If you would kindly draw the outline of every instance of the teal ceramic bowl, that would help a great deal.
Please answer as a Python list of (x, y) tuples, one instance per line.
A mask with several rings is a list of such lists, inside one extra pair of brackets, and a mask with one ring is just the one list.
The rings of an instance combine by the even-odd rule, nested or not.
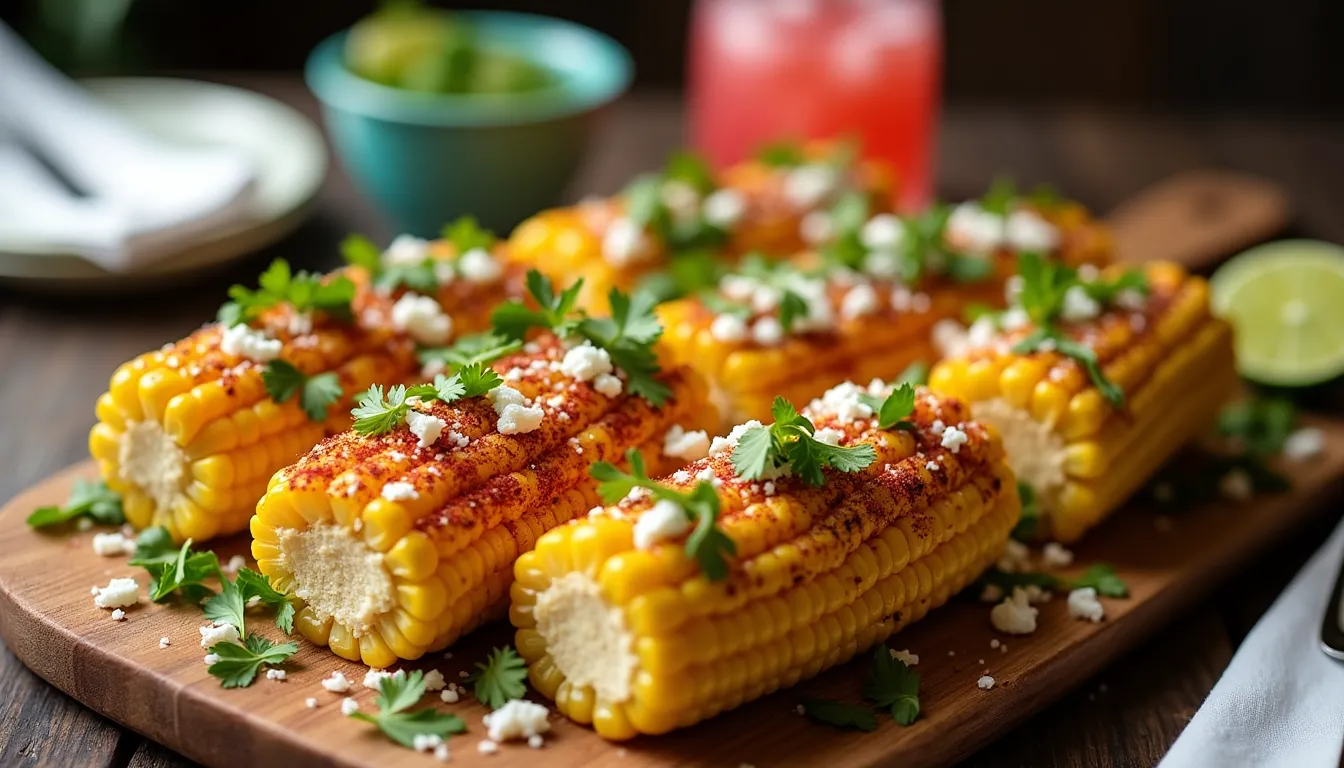
[(428, 237), (439, 232), (444, 223), (464, 214), (474, 215), (485, 226), (502, 234), (530, 215), (556, 204), (590, 144), (598, 111), (627, 89), (633, 72), (629, 54), (616, 41), (581, 25), (541, 16), (500, 12), (461, 12), (486, 44), (544, 66), (557, 76), (556, 84), (535, 92), (504, 95), (445, 95), (396, 89), (357, 76), (343, 65), (346, 31), (324, 40), (309, 56), (305, 70), (306, 82), (321, 103), (326, 125), (337, 154), (359, 188), (390, 216), (399, 231)]

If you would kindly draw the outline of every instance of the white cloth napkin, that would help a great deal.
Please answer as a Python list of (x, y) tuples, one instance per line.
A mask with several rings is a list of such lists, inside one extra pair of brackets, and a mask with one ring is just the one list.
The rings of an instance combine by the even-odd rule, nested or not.
[[(0, 181), (9, 186), (0, 205), (0, 250), (58, 250), (63, 245), (109, 271), (129, 271), (180, 252), (186, 246), (239, 227), (251, 214), (256, 172), (250, 159), (229, 148), (186, 148), (160, 142), (114, 114), (41, 59), (7, 26), (0, 22)], [(34, 160), (20, 157), (30, 148), (37, 151), (87, 197), (73, 195)]]
[(1344, 663), (1327, 657), (1319, 648), (1320, 630), (1326, 607), (1344, 552), (1344, 522), (1325, 543), (1243, 641), (1226, 671), (1158, 768), (1220, 768), (1249, 766), (1295, 768), (1338, 768), (1344, 746)]

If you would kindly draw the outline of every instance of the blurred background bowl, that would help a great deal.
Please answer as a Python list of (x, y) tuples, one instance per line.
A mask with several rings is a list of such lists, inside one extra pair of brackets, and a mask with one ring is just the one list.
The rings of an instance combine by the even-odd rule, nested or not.
[(519, 56), (552, 72), (557, 82), (534, 92), (499, 94), (437, 94), (393, 88), (361, 77), (348, 70), (344, 58), (347, 30), (331, 36), (317, 46), (306, 61), (306, 83), (321, 102), (326, 125), (337, 154), (361, 190), (392, 219), (398, 230), (422, 236), (436, 235), (444, 223), (464, 214), (472, 214), (486, 227), (502, 233), (536, 211), (556, 205), (587, 150), (599, 110), (624, 92), (633, 77), (630, 54), (613, 39), (581, 25), (543, 16), (502, 12), (461, 12), (456, 15), (474, 28), (483, 46)]

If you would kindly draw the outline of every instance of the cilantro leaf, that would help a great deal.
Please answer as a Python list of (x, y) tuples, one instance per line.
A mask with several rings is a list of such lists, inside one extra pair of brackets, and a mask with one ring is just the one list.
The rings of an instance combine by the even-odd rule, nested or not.
[(408, 407), (405, 403), (407, 395), (405, 386), (397, 385), (390, 388), (385, 396), (382, 385), (374, 385), (357, 399), (357, 406), (351, 411), (355, 419), (353, 427), (357, 433), (367, 435), (378, 435), (390, 431), (403, 421)]
[(415, 264), (392, 264), (384, 266), (374, 282), (375, 287), (390, 292), (404, 286), (420, 294), (432, 294), (437, 291), (440, 285), (438, 274), (435, 269), (436, 260), (431, 257)]
[(442, 238), (452, 244), (459, 256), (475, 249), (488, 250), (492, 248), (497, 239), (494, 233), (481, 227), (474, 216), (466, 215), (443, 227)]
[(1017, 488), (1021, 505), (1021, 515), (1019, 521), (1011, 533), (1012, 538), (1028, 543), (1034, 539), (1040, 519), (1040, 509), (1037, 501), (1035, 489), (1030, 485), (1019, 480), (1017, 484)]
[(980, 201), (980, 207), (987, 212), (1004, 217), (1008, 215), (1011, 207), (1018, 197), (1016, 185), (1010, 177), (1001, 176), (994, 179), (989, 189)]
[(250, 685), (263, 665), (277, 665), (283, 663), (299, 649), (295, 643), (274, 644), (258, 635), (247, 636), (242, 644), (220, 642), (210, 647), (208, 652), (221, 658), (207, 669), (209, 674), (220, 679), (224, 688), (246, 687)]
[(983, 281), (991, 277), (994, 273), (994, 264), (991, 259), (953, 253), (945, 253), (945, 262), (944, 271), (955, 281), (959, 283), (973, 283)]
[(47, 506), (39, 507), (30, 514), (26, 521), (29, 526), (37, 528), (60, 524), (85, 515), (96, 523), (106, 525), (121, 525), (124, 521), (121, 497), (101, 482), (76, 478), (64, 506)]
[(466, 680), (473, 684), (476, 698), (493, 710), (501, 707), (510, 700), (520, 698), (526, 693), (525, 682), (527, 675), (527, 665), (512, 647), (502, 646), (493, 649), (484, 663), (479, 662), (475, 664), (476, 670)]
[(792, 290), (786, 290), (782, 293), (779, 308), (779, 323), (785, 334), (792, 332), (795, 323), (800, 319), (807, 318), (810, 313), (810, 308), (804, 299)]
[(167, 528), (160, 526), (144, 529), (137, 537), (135, 553), (127, 564), (133, 566), (143, 566), (152, 563), (170, 563), (176, 561), (178, 551)]
[(676, 299), (714, 289), (727, 271), (722, 260), (709, 249), (697, 248), (673, 253), (668, 259), (666, 269), (644, 275), (637, 287), (638, 291), (652, 296), (659, 304)]
[(805, 714), (814, 721), (840, 728), (871, 732), (877, 730), (876, 716), (871, 709), (834, 700), (810, 698), (802, 701)]
[(1070, 588), (1075, 589), (1085, 587), (1093, 587), (1099, 595), (1116, 598), (1123, 598), (1129, 595), (1127, 586), (1117, 574), (1114, 566), (1104, 563), (1094, 563), (1086, 569), (1082, 575), (1070, 584)]
[[(453, 378), (457, 379), (460, 385), (460, 390), (459, 398), (465, 398), (481, 396), (499, 386), (503, 380), (495, 370), (480, 363), (472, 363), (459, 369)], [(448, 386), (438, 386), (441, 375), (436, 377), (436, 386), (439, 392), (439, 399), (449, 403), (455, 398), (448, 397), (449, 393), (455, 390)], [(452, 384), (450, 379), (447, 383)]]
[(1298, 419), (1296, 406), (1289, 400), (1281, 398), (1254, 398), (1229, 405), (1218, 416), (1217, 429), (1222, 436), (1234, 439), (1249, 454), (1265, 457), (1280, 453), (1286, 440), (1296, 427)]
[(876, 459), (876, 452), (872, 445), (864, 443), (848, 447), (834, 446), (811, 439), (808, 443), (813, 455), (821, 466), (828, 466), (842, 472), (851, 473), (861, 471), (871, 465)]
[(907, 383), (914, 386), (927, 385), (930, 368), (927, 362), (921, 361), (915, 361), (908, 366), (895, 377), (894, 381), (901, 383)]
[(913, 671), (903, 662), (892, 658), (886, 645), (881, 643), (876, 650), (874, 656), (875, 667), (872, 675), (863, 685), (864, 697), (883, 709), (889, 709), (893, 718), (902, 725), (911, 725), (920, 714), (919, 687), (919, 675)]
[(779, 167), (791, 167), (802, 165), (805, 161), (805, 156), (800, 146), (795, 142), (776, 142), (760, 147), (755, 156), (758, 161), (768, 166)]
[(237, 582), (226, 579), (221, 579), (221, 592), (207, 600), (202, 607), (205, 617), (216, 623), (228, 623), (235, 627), (241, 636), (247, 637), (245, 624), (246, 598)]
[(1106, 378), (1096, 354), (1090, 347), (1066, 337), (1049, 327), (1041, 327), (1014, 345), (1011, 350), (1018, 355), (1051, 349), (1074, 360), (1082, 367), (1093, 385), (1105, 399), (1117, 408), (1124, 408), (1124, 393), (1115, 383)]
[(738, 475), (745, 478), (759, 478), (775, 465), (777, 454), (774, 437), (768, 427), (761, 426), (749, 429), (743, 433), (732, 453), (730, 459)]
[(730, 458), (739, 476), (748, 479), (760, 479), (768, 469), (788, 464), (793, 473), (811, 485), (819, 486), (825, 482), (822, 468), (828, 466), (843, 472), (861, 471), (876, 460), (876, 451), (871, 445), (863, 444), (850, 447), (833, 446), (814, 439), (815, 426), (783, 398), (778, 396), (771, 407), (775, 422), (768, 427), (753, 427), (742, 435)]
[(655, 378), (660, 369), (653, 345), (664, 331), (654, 312), (655, 299), (642, 291), (631, 297), (614, 288), (608, 296), (613, 313), (610, 318), (604, 319), (584, 317), (578, 324), (578, 332), (593, 344), (606, 350), (614, 366), (625, 372), (627, 389), (633, 395), (642, 397), (654, 406), (662, 406), (673, 393), (668, 386)]
[(299, 393), (301, 407), (311, 421), (321, 422), (326, 419), (330, 406), (344, 394), (337, 373), (329, 371), (312, 376), (308, 376), (291, 364), (281, 359), (276, 359), (268, 362), (262, 371), (262, 380), (271, 399), (277, 403), (283, 403)]
[(490, 332), (461, 336), (452, 346), (436, 348), (422, 348), (418, 353), (419, 361), (423, 364), (440, 362), (454, 370), (461, 367), (477, 363), (485, 365), (521, 349), (523, 345), (519, 340), (512, 340)]
[(570, 316), (574, 311), (583, 282), (581, 278), (557, 295), (550, 279), (535, 269), (527, 272), (526, 283), (528, 293), (539, 308), (533, 309), (519, 301), (511, 301), (499, 306), (492, 315), (492, 321), (495, 331), (510, 339), (523, 340), (530, 329), (536, 327), (550, 330), (558, 335), (564, 335), (572, 329), (574, 321)]
[(353, 317), (351, 305), (355, 292), (355, 284), (342, 274), (331, 278), (304, 272), (293, 273), (287, 261), (278, 258), (259, 277), (257, 291), (235, 284), (228, 291), (231, 300), (219, 309), (218, 318), (222, 324), (229, 326), (253, 321), (266, 310), (287, 301), (297, 312), (322, 311), (340, 320), (347, 321)]
[[(241, 568), (236, 577), (236, 581), (245, 603), (254, 597), (259, 598), (259, 603), (276, 611), (275, 625), (287, 634), (292, 634), (293, 630), (294, 607), (289, 596), (274, 589), (267, 576), (247, 568)], [(243, 625), (237, 625), (241, 634)]]
[(213, 551), (195, 552), (191, 550), (192, 539), (187, 539), (172, 560), (155, 560), (142, 565), (151, 575), (149, 590), (152, 602), (161, 602), (174, 592), (179, 591), (190, 600), (196, 601), (214, 592), (203, 585), (203, 581), (221, 575), (218, 560)]
[(350, 234), (341, 241), (339, 248), (344, 259), (350, 265), (363, 268), (371, 275), (376, 275), (383, 269), (381, 250), (366, 236), (359, 234)]
[(915, 425), (906, 419), (915, 411), (915, 388), (909, 383), (903, 383), (893, 389), (884, 400), (866, 393), (860, 396), (861, 401), (870, 407), (878, 417), (878, 429), (889, 430), (893, 428), (904, 430), (915, 430)]
[(412, 671), (409, 675), (403, 670), (379, 679), (379, 696), (374, 700), (379, 709), (377, 714), (354, 712), (351, 717), (374, 724), (390, 739), (408, 748), (415, 748), (415, 736), (432, 735), (441, 737), (466, 732), (466, 725), (458, 716), (427, 709), (410, 712), (404, 711), (417, 703), (424, 694), (426, 688), (421, 670)]
[(666, 164), (662, 175), (665, 180), (673, 180), (685, 183), (702, 195), (712, 192), (716, 186), (712, 169), (704, 157), (688, 150), (679, 150), (672, 153)]

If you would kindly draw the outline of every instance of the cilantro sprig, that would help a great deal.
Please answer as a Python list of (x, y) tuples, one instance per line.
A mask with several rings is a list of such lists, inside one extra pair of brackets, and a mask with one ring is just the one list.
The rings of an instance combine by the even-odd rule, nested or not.
[(305, 272), (294, 273), (285, 259), (277, 259), (259, 276), (259, 288), (254, 290), (241, 285), (233, 285), (228, 292), (231, 300), (220, 307), (217, 318), (226, 327), (253, 321), (266, 310), (284, 303), (290, 304), (296, 312), (320, 311), (341, 321), (350, 321), (353, 316), (351, 305), (355, 292), (355, 284), (343, 275), (330, 278)]
[(444, 226), (441, 237), (452, 245), (459, 256), (475, 249), (490, 250), (498, 239), (493, 232), (480, 226), (476, 218), (470, 215), (465, 215)]
[(292, 642), (274, 644), (260, 635), (252, 635), (245, 638), (242, 643), (221, 642), (209, 647), (209, 653), (219, 657), (207, 670), (210, 675), (220, 679), (223, 688), (248, 687), (263, 666), (274, 666), (282, 663), (299, 650), (297, 644)]
[(722, 508), (712, 483), (701, 481), (688, 493), (675, 490), (657, 483), (647, 475), (642, 456), (635, 448), (626, 453), (630, 472), (625, 472), (607, 462), (596, 462), (588, 473), (599, 482), (598, 493), (605, 503), (614, 504), (624, 498), (635, 488), (646, 488), (656, 500), (669, 501), (679, 506), (695, 526), (685, 544), (686, 555), (697, 562), (706, 579), (712, 582), (722, 581), (728, 577), (730, 569), (726, 558), (737, 555), (734, 541), (716, 525)]
[(311, 421), (320, 422), (326, 419), (329, 409), (343, 394), (338, 374), (333, 370), (309, 376), (285, 360), (276, 359), (268, 362), (261, 372), (263, 383), (271, 399), (278, 404), (286, 402), (297, 394), (302, 409)]
[(492, 649), (485, 662), (476, 662), (474, 671), (466, 678), (466, 682), (473, 684), (475, 697), (493, 710), (498, 709), (511, 700), (521, 698), (526, 692), (525, 683), (528, 673), (526, 664), (511, 646), (502, 646)]
[[(453, 267), (455, 262), (426, 254), (425, 258), (413, 264), (387, 264), (381, 251), (368, 237), (352, 233), (341, 242), (340, 249), (346, 262), (367, 271), (375, 287), (389, 292), (403, 286), (423, 294), (433, 293), (440, 287), (439, 267), (446, 266)], [(464, 216), (443, 227), (442, 238), (452, 244), (458, 257), (474, 249), (490, 249), (497, 239), (493, 233), (480, 227), (474, 217)]]
[(1010, 593), (1014, 587), (1023, 587), (1034, 586), (1052, 591), (1063, 592), (1085, 587), (1092, 587), (1102, 596), (1116, 598), (1126, 598), (1129, 593), (1127, 585), (1118, 574), (1114, 566), (1107, 563), (1100, 562), (1090, 565), (1077, 579), (1071, 579), (1044, 572), (1022, 572), (1008, 573), (991, 567), (981, 578), (977, 586), (992, 585), (997, 586), (1005, 593)]
[(374, 385), (357, 399), (357, 405), (351, 412), (355, 419), (353, 427), (357, 433), (365, 435), (379, 435), (390, 431), (403, 423), (412, 406), (411, 398), (417, 398), (422, 402), (439, 401), (451, 403), (461, 399), (481, 396), (503, 383), (502, 379), (494, 370), (480, 363), (460, 367), (452, 376), (436, 375), (433, 382), (412, 386), (396, 385), (384, 392), (382, 385)]
[(120, 525), (125, 522), (121, 497), (109, 488), (104, 482), (81, 479), (76, 479), (65, 503), (60, 506), (51, 505), (36, 508), (25, 521), (30, 527), (38, 528), (62, 524), (80, 517), (87, 517), (95, 523), (103, 525)]
[(538, 307), (533, 308), (520, 301), (514, 300), (500, 305), (492, 314), (491, 318), (495, 331), (509, 339), (522, 341), (531, 329), (538, 328), (549, 330), (559, 336), (567, 335), (576, 328), (580, 319), (576, 312), (577, 302), (583, 283), (583, 278), (576, 280), (573, 284), (557, 293), (551, 280), (537, 270), (531, 270), (526, 275), (525, 282), (528, 293)]
[(292, 634), (295, 609), (290, 597), (274, 589), (267, 576), (243, 567), (233, 581), (221, 578), (221, 592), (205, 602), (203, 608), (206, 618), (216, 622), (233, 624), (241, 636), (246, 637), (246, 612), (248, 604), (253, 598), (257, 598), (259, 603), (275, 611), (275, 625), (287, 634)]
[[(150, 574), (149, 594), (152, 602), (162, 602), (175, 592), (179, 592), (189, 601), (196, 603), (215, 594), (213, 589), (205, 585), (206, 581), (220, 577), (220, 568), (217, 556), (213, 551), (192, 551), (192, 539), (187, 539), (175, 553), (158, 549), (145, 552), (143, 556), (139, 544), (135, 556), (129, 561), (128, 565), (144, 567)], [(156, 535), (155, 542), (160, 541)]]
[(814, 439), (815, 428), (811, 421), (802, 415), (784, 398), (778, 396), (772, 405), (773, 425), (753, 427), (743, 434), (731, 455), (731, 460), (739, 476), (748, 479), (758, 479), (766, 475), (769, 470), (787, 465), (797, 475), (810, 485), (819, 486), (824, 483), (823, 467), (831, 467), (842, 472), (855, 472), (863, 470), (876, 460), (876, 450), (870, 445), (864, 444), (848, 447), (833, 446)]
[(877, 720), (874, 711), (868, 707), (829, 699), (809, 698), (802, 701), (803, 711), (812, 720), (838, 728), (872, 732), (877, 730)]
[[(911, 725), (919, 716), (921, 709), (919, 697), (919, 676), (902, 661), (893, 659), (887, 645), (881, 644), (875, 649), (873, 671), (863, 684), (863, 697), (888, 713), (901, 726)], [(827, 699), (805, 699), (802, 704), (804, 713), (812, 719), (831, 726), (868, 732), (877, 730), (878, 724), (874, 711), (870, 707)]]
[(1247, 453), (1262, 457), (1272, 456), (1281, 452), (1286, 441), (1296, 427), (1298, 419), (1296, 406), (1290, 400), (1272, 397), (1247, 399), (1228, 406), (1218, 415), (1217, 428), (1220, 435), (1233, 441)]
[(467, 727), (464, 721), (456, 715), (439, 712), (431, 708), (409, 711), (424, 695), (426, 688), (423, 671), (416, 670), (407, 674), (403, 669), (393, 674), (382, 677), (379, 681), (379, 696), (374, 700), (379, 710), (376, 714), (353, 712), (350, 717), (376, 725), (390, 740), (408, 748), (415, 748), (415, 737), (430, 735), (442, 738), (465, 732)]
[(916, 429), (916, 425), (907, 418), (914, 413), (916, 395), (914, 386), (906, 381), (893, 388), (885, 399), (866, 393), (860, 394), (860, 400), (871, 408), (878, 418), (878, 428), (882, 430), (894, 429), (912, 431)]
[(801, 165), (805, 162), (806, 158), (801, 146), (797, 142), (779, 141), (764, 145), (757, 151), (755, 157), (758, 162), (771, 167), (793, 167)]
[(484, 332), (460, 337), (453, 345), (446, 347), (423, 348), (418, 351), (419, 362), (423, 365), (441, 363), (451, 371), (455, 371), (463, 367), (474, 365), (487, 365), (500, 358), (518, 351), (524, 346), (520, 340), (507, 338), (492, 332)]

